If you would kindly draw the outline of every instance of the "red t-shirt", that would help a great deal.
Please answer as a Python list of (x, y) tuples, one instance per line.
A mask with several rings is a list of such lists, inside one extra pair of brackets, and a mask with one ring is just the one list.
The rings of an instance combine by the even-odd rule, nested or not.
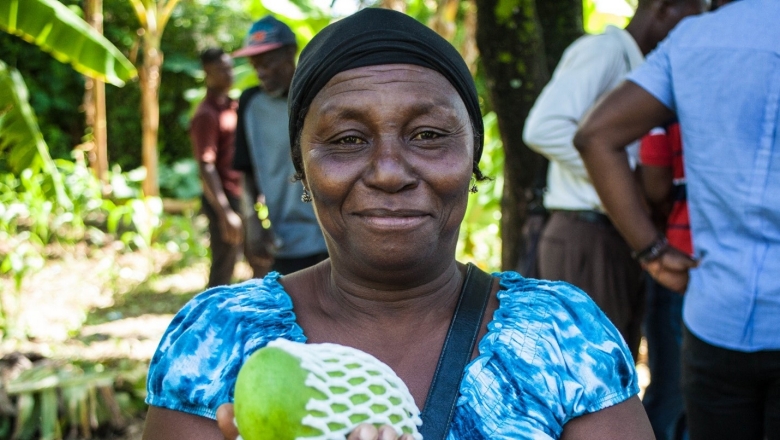
[(232, 163), (235, 150), (234, 144), (237, 121), (237, 104), (232, 98), (220, 103), (216, 96), (207, 93), (205, 99), (199, 104), (191, 121), (189, 130), (195, 157), (200, 162), (214, 164), (220, 177), (226, 195), (238, 198), (241, 194), (241, 173), (232, 168)]
[(679, 123), (675, 122), (663, 128), (655, 128), (642, 139), (640, 146), (640, 161), (642, 165), (672, 168), (674, 188), (672, 194), (674, 201), (672, 210), (667, 220), (666, 235), (671, 245), (691, 255), (693, 254), (690, 226), (689, 214), (686, 195), (682, 145)]

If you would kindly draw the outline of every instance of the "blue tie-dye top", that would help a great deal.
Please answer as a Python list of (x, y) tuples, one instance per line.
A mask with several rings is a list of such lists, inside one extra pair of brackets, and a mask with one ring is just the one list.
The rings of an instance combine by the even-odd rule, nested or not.
[[(631, 354), (618, 332), (592, 300), (580, 290), (566, 283), (527, 279), (514, 272), (493, 274), (500, 278), (499, 305), (484, 337), (479, 344), (479, 356), (468, 364), (461, 386), (461, 392), (448, 439), (555, 439), (560, 437), (564, 424), (575, 417), (614, 405), (638, 393), (638, 383)], [(278, 281), (279, 274), (273, 272), (263, 279), (210, 289), (192, 299), (175, 317), (164, 335), (151, 363), (147, 386), (147, 404), (213, 418), (220, 403), (232, 402), (235, 379), (242, 363), (253, 352), (279, 337), (301, 342), (307, 341), (302, 329), (297, 323), (291, 299)]]

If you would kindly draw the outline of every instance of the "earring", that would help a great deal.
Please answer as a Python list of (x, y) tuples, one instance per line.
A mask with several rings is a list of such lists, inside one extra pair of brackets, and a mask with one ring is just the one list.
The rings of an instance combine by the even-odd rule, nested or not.
[(469, 190), (469, 192), (473, 194), (478, 192), (478, 187), (477, 189), (476, 183), (473, 183)]
[(304, 186), (303, 192), (301, 196), (301, 201), (305, 203), (308, 203), (312, 202), (313, 199), (309, 191)]

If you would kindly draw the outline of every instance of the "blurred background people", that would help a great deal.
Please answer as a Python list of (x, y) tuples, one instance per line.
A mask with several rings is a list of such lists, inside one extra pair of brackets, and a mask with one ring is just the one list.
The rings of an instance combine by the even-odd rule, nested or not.
[(243, 230), (241, 214), (241, 174), (232, 168), (234, 152), (234, 141), (237, 117), (236, 113), (237, 103), (227, 95), (233, 83), (233, 59), (220, 48), (210, 48), (202, 52), (200, 57), (205, 76), (206, 96), (198, 106), (190, 123), (189, 131), (195, 158), (198, 162), (203, 191), (202, 204), (202, 212), (207, 216), (210, 239), (211, 263), (208, 280), (208, 287), (229, 284), (243, 243)]
[[(780, 13), (780, 3), (770, 0), (744, 0), (730, 3), (711, 14), (684, 21), (642, 66), (597, 105), (574, 138), (604, 205), (650, 275), (660, 283), (685, 295), (683, 310), (683, 389), (689, 435), (692, 440), (733, 439), (780, 439), (780, 221), (780, 29), (775, 22)], [(668, 244), (668, 239), (658, 232), (643, 205), (624, 152), (625, 145), (676, 114), (680, 123), (685, 154), (686, 187), (694, 254), (699, 260)]]
[[(550, 214), (539, 244), (538, 274), (541, 278), (566, 281), (579, 287), (589, 294), (618, 328), (636, 359), (641, 338), (641, 324), (645, 307), (640, 267), (631, 257), (631, 250), (611, 223), (578, 153), (572, 142), (580, 120), (601, 96), (619, 84), (628, 73), (644, 61), (644, 55), (650, 52), (683, 17), (704, 12), (704, 0), (640, 0), (635, 15), (624, 30), (610, 25), (603, 34), (583, 36), (566, 49), (553, 75), (531, 110), (524, 126), (524, 142), (549, 160), (547, 192), (544, 197), (544, 204)], [(633, 143), (629, 150), (632, 164), (636, 162), (637, 146)]]
[[(682, 308), (684, 296), (669, 289), (648, 275), (646, 279), (647, 306), (643, 328), (648, 350), (648, 365), (651, 380), (643, 396), (643, 404), (650, 420), (657, 440), (681, 439), (684, 431), (684, 407), (681, 386)], [(642, 138), (639, 150), (641, 185), (659, 230), (664, 230), (669, 244), (691, 256), (693, 254), (686, 197), (682, 144), (679, 123), (675, 120), (664, 126), (655, 128)]]
[(233, 57), (247, 57), (262, 84), (244, 91), (239, 100), (234, 168), (245, 173), (244, 185), (250, 202), (262, 201), (268, 206), (268, 216), (274, 236), (274, 240), (268, 240), (269, 235), (258, 219), (254, 209), (248, 208), (246, 231), (248, 246), (253, 256), (262, 263), (270, 253), (274, 257), (272, 270), (285, 274), (313, 265), (327, 258), (327, 249), (308, 197), (301, 197), (302, 185), (293, 182), (295, 171), (290, 155), (290, 142), (287, 133), (287, 96), (294, 72), (297, 47), (295, 35), (287, 25), (271, 16), (266, 16), (253, 24), (242, 48), (233, 53)]

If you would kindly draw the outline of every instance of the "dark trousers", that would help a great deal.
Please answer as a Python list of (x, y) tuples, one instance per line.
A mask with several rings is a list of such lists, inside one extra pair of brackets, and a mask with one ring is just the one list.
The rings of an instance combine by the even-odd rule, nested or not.
[(683, 387), (690, 440), (780, 440), (780, 350), (749, 352), (734, 351), (715, 346), (703, 341), (691, 333), (688, 329), (684, 329), (683, 350)]
[[(204, 196), (202, 199), (202, 205), (201, 210), (208, 220), (208, 228), (210, 236), (211, 263), (208, 282), (208, 287), (230, 284), (237, 259), (242, 250), (242, 244), (230, 244), (223, 240), (220, 231), (218, 217), (215, 210)], [(241, 199), (228, 196), (229, 203), (235, 212), (241, 213)]]
[(644, 330), (648, 351), (648, 365), (650, 372), (650, 383), (645, 390), (642, 401), (657, 440), (678, 440), (683, 423), (684, 404), (681, 385), (682, 355), (682, 315), (683, 295), (676, 293), (661, 285), (651, 277), (646, 276), (646, 312), (644, 324)]
[(278, 272), (283, 275), (289, 274), (314, 265), (328, 258), (330, 256), (326, 253), (321, 253), (310, 256), (295, 258), (276, 258), (273, 264), (272, 270)]
[(641, 327), (644, 311), (644, 287), (641, 267), (631, 258), (631, 250), (615, 228), (603, 214), (573, 211), (552, 211), (539, 243), (539, 276), (545, 279), (566, 281), (585, 291), (605, 313), (621, 334), (636, 359), (641, 338)]

